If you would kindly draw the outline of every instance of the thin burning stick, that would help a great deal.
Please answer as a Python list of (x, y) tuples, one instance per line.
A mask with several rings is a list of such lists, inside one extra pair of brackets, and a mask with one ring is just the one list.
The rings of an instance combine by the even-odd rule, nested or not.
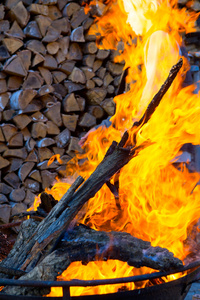
[(153, 98), (147, 108), (144, 114), (141, 119), (137, 122), (134, 123), (132, 127), (138, 126), (146, 124), (156, 109), (160, 103), (163, 97), (166, 93), (170, 87), (178, 73), (181, 68), (183, 64), (183, 60), (184, 59), (180, 58), (177, 64), (176, 64), (172, 67), (166, 80), (157, 93)]

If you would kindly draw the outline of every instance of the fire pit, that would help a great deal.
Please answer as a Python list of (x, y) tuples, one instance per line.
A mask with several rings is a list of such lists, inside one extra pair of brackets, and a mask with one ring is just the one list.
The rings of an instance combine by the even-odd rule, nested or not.
[[(55, 300), (59, 299), (68, 300), (72, 299), (81, 300), (119, 300), (123, 299), (146, 300), (150, 300), (154, 299), (159, 300), (169, 300), (174, 299), (179, 300), (183, 300), (186, 296), (192, 283), (200, 279), (200, 261), (197, 261), (186, 266), (181, 268), (175, 272), (160, 272), (143, 275), (139, 276), (135, 276), (123, 278), (85, 281), (83, 280), (61, 281), (63, 282), (55, 281), (32, 281), (22, 280), (0, 279), (0, 285), (25, 286), (41, 288), (48, 287), (62, 287), (63, 291), (63, 297), (50, 297), (50, 299)], [(185, 270), (188, 274), (176, 280), (169, 282), (153, 286), (135, 290), (129, 291), (122, 291), (117, 293), (102, 295), (81, 296), (75, 297), (70, 297), (70, 287), (87, 286), (93, 286), (109, 284), (110, 285), (119, 283), (138, 282), (146, 280), (150, 280), (157, 279), (180, 272), (184, 272)], [(41, 300), (45, 297), (31, 296), (15, 296), (11, 295), (1, 294), (1, 300), (18, 300), (22, 299), (27, 300)]]

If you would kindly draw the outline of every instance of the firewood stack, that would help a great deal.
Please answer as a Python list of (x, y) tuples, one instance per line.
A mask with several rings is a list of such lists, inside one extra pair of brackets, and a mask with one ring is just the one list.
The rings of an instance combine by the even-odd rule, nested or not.
[[(95, 14), (100, 16), (107, 5), (102, 4), (94, 6), (92, 10), (86, 13), (81, 1), (59, 0), (3, 0), (0, 5), (0, 62), (1, 66), (0, 77), (0, 181), (0, 219), (7, 224), (11, 215), (24, 211), (33, 203), (34, 197), (46, 188), (50, 187), (56, 176), (62, 173), (66, 169), (66, 164), (77, 152), (82, 150), (78, 143), (80, 137), (91, 128), (114, 113), (114, 105), (113, 98), (116, 94), (124, 64), (114, 63), (114, 58), (118, 54), (118, 50), (99, 50), (95, 44), (96, 37), (88, 34), (88, 30), (93, 23)], [(63, 164), (56, 162), (47, 167), (48, 160), (55, 154), (60, 154)], [(119, 44), (119, 50), (123, 49), (123, 44)]]

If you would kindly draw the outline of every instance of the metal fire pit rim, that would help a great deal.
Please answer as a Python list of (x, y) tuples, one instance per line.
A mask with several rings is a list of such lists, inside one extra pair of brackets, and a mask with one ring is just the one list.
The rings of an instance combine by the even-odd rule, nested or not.
[(41, 287), (51, 287), (49, 286), (59, 287), (88, 286), (93, 286), (111, 284), (125, 283), (132, 282), (136, 282), (164, 277), (168, 275), (171, 275), (189, 270), (195, 268), (200, 267), (200, 260), (199, 260), (174, 270), (173, 270), (162, 272), (157, 272), (134, 276), (117, 278), (106, 279), (94, 280), (85, 280), (73, 279), (69, 281), (46, 281), (26, 280), (8, 279), (0, 278), (0, 286), (10, 285), (13, 286), (25, 286), (30, 287), (28, 286)]
[[(103, 300), (133, 300), (131, 299), (139, 300), (150, 300), (154, 299), (159, 300), (169, 300), (174, 299), (174, 295), (177, 295), (176, 299), (180, 300), (184, 300), (190, 287), (192, 283), (198, 281), (200, 278), (200, 260), (195, 262), (187, 265), (172, 272), (159, 272), (137, 276), (127, 277), (129, 283), (131, 278), (137, 278), (143, 276), (143, 282), (144, 276), (151, 275), (157, 275), (153, 278), (157, 278), (161, 274), (173, 274), (189, 270), (192, 271), (185, 275), (177, 279), (167, 282), (161, 284), (155, 285), (148, 287), (134, 290), (124, 291), (120, 291), (116, 293), (106, 294), (101, 295), (101, 294), (96, 295), (72, 296), (70, 294), (70, 286), (83, 286), (83, 284), (80, 285), (81, 280), (61, 281), (60, 282), (54, 281), (44, 281), (45, 285), (44, 286), (43, 282), (26, 280), (16, 280), (8, 279), (6, 280), (0, 279), (0, 284), (7, 281), (7, 285), (22, 285), (26, 286), (39, 287), (50, 287), (50, 283), (53, 286), (61, 286), (63, 291), (63, 296), (50, 297), (50, 299), (55, 300)], [(42, 300), (45, 298), (43, 296), (11, 295), (0, 293), (0, 299), (3, 300)], [(95, 285), (98, 285), (99, 280), (94, 280), (92, 281), (81, 281), (90, 285), (95, 281)], [(101, 280), (101, 283), (106, 284), (108, 280)], [(115, 279), (115, 282), (111, 282), (111, 284), (118, 283)], [(150, 298), (146, 296), (150, 294)], [(162, 293), (161, 297), (160, 299), (160, 293)]]

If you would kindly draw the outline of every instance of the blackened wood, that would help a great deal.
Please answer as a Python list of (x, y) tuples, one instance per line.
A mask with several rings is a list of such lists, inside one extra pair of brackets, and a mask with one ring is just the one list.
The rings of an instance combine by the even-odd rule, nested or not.
[[(159, 270), (175, 270), (180, 268), (183, 264), (179, 259), (174, 257), (173, 253), (164, 248), (158, 247), (152, 247), (150, 242), (144, 241), (140, 239), (136, 238), (125, 232), (106, 232), (93, 230), (83, 225), (79, 225), (72, 230), (68, 231), (63, 238), (62, 242), (58, 245), (56, 250), (48, 256), (31, 271), (27, 274), (23, 275), (19, 280), (56, 280), (57, 275), (62, 273), (73, 261), (82, 261), (83, 265), (91, 261), (102, 260), (115, 259), (126, 262), (130, 265), (138, 268), (144, 266)], [(6, 287), (3, 291), (3, 293), (18, 295), (43, 295), (49, 292), (48, 289), (40, 291), (39, 289), (26, 287)]]
[[(51, 218), (50, 223), (46, 222), (43, 227), (39, 225), (42, 230), (38, 229), (35, 236), (27, 246), (30, 252), (26, 260), (21, 268), (25, 269), (38, 253), (42, 253), (41, 251), (49, 244), (53, 241), (58, 239), (67, 228), (78, 212), (87, 201), (95, 195), (98, 190), (118, 171), (126, 164), (127, 164), (134, 155), (134, 151), (132, 151), (130, 156), (130, 150), (128, 150), (115, 146), (112, 154), (105, 157), (103, 160), (92, 174), (73, 195), (70, 199), (65, 210), (62, 210), (61, 214), (55, 218), (50, 217), (51, 213), (47, 217)], [(25, 252), (23, 258), (26, 256)], [(59, 202), (54, 208), (60, 203)]]
[(40, 198), (41, 198), (41, 202), (39, 206), (41, 208), (48, 213), (50, 212), (52, 208), (56, 205), (58, 201), (54, 199), (54, 197), (50, 194), (45, 193), (47, 192), (42, 192)]
[(130, 68), (126, 68), (122, 73), (120, 80), (120, 82), (116, 95), (118, 95), (122, 94), (125, 90), (126, 84), (126, 80), (125, 82), (126, 77), (128, 74), (128, 69)]
[(148, 106), (144, 114), (141, 119), (137, 122), (134, 123), (132, 127), (137, 126), (137, 127), (146, 123), (147, 123), (150, 118), (160, 103), (160, 102), (170, 87), (178, 73), (183, 64), (183, 62), (182, 57), (178, 62), (178, 63), (174, 65), (171, 69), (169, 74), (166, 80), (158, 92), (153, 98), (152, 100)]
[[(18, 269), (18, 267), (16, 266), (18, 259), (19, 256), (23, 248), (24, 249), (25, 248), (27, 243), (28, 243), (30, 237), (34, 232), (36, 229), (38, 224), (37, 222), (32, 220), (33, 219), (30, 219), (25, 222), (22, 223), (20, 232), (19, 233), (16, 241), (12, 249), (6, 258), (0, 263), (0, 267)], [(0, 277), (3, 278), (7, 278), (10, 276), (7, 274), (3, 273), (2, 274), (0, 270)]]
[(107, 232), (94, 230), (83, 225), (80, 225), (67, 232), (59, 246), (58, 251), (65, 250), (70, 254), (70, 261), (81, 261), (86, 264), (90, 261), (106, 259), (117, 259), (126, 262), (130, 265), (138, 268), (144, 266), (159, 270), (173, 270), (177, 269), (183, 265), (181, 260), (175, 257), (174, 254), (165, 248), (159, 247), (152, 247), (150, 242), (139, 239), (126, 232)]
[(26, 272), (16, 269), (11, 268), (3, 267), (0, 266), (0, 272), (4, 274), (6, 274), (10, 276), (21, 276), (25, 274)]
[[(30, 223), (29, 227), (25, 221), (24, 230), (21, 234), (18, 235), (18, 238), (11, 252), (8, 256), (0, 265), (1, 266), (17, 268), (20, 268), (29, 255), (28, 254), (31, 250), (35, 243), (42, 233), (42, 232), (46, 232), (48, 228), (55, 220), (59, 218), (59, 217), (68, 205), (73, 194), (77, 188), (83, 181), (82, 177), (78, 177), (76, 181), (72, 185), (68, 191), (51, 211), (45, 219), (39, 224), (37, 228), (33, 226), (31, 222), (34, 222), (30, 219), (29, 221)], [(4, 275), (0, 273), (0, 277), (4, 278)]]

